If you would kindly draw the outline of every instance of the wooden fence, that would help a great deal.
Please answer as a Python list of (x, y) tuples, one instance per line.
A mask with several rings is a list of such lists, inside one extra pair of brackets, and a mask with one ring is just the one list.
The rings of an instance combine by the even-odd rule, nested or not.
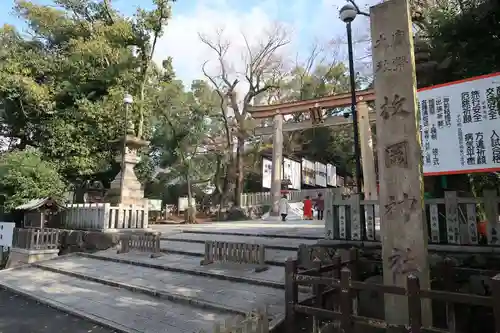
[(12, 247), (17, 248), (29, 250), (38, 250), (57, 249), (59, 246), (59, 242), (61, 230), (59, 229), (53, 229), (45, 228), (39, 229), (31, 228), (27, 229), (23, 229), (15, 228), (13, 235), (13, 243)]
[(205, 247), (204, 258), (201, 262), (202, 266), (216, 262), (229, 262), (245, 264), (251, 264), (258, 265), (255, 272), (261, 272), (268, 269), (265, 263), (265, 246), (262, 244), (254, 244), (230, 242), (205, 241)]
[[(430, 243), (440, 243), (461, 245), (466, 244), (474, 245), (484, 243), (491, 245), (500, 245), (498, 224), (499, 220), (499, 199), (496, 190), (484, 192), (484, 198), (466, 198), (458, 196), (457, 192), (445, 191), (445, 197), (440, 199), (425, 199), (425, 213), (427, 221)], [(353, 195), (347, 198), (336, 196), (333, 200), (333, 206), (331, 211), (327, 208), (326, 214), (325, 235), (326, 239), (361, 240), (361, 214), (365, 214), (366, 236), (368, 241), (378, 240), (380, 233), (380, 221), (386, 213), (400, 209), (411, 204), (411, 200), (402, 201), (398, 204), (379, 210), (379, 204), (377, 200), (360, 200), (359, 196)], [(478, 221), (484, 221), (487, 225), (487, 237), (483, 241), (478, 232)]]
[[(258, 308), (257, 310), (247, 314), (243, 320), (238, 319), (240, 318), (226, 320), (223, 324), (219, 322), (215, 324), (213, 329), (210, 333), (269, 333), (269, 324), (268, 313), (267, 308)], [(202, 329), (199, 333), (206, 333)]]
[(143, 252), (147, 252), (155, 254), (160, 254), (160, 249), (161, 233), (145, 233), (138, 235), (122, 235), (120, 238), (119, 250), (118, 253), (127, 253), (132, 250)]
[[(309, 197), (314, 198), (319, 194), (317, 193), (322, 193), (324, 197), (331, 193), (339, 193), (346, 190), (342, 188), (325, 188), (321, 189), (311, 189), (295, 191), (288, 191), (288, 198), (289, 202), (302, 202), (306, 196), (311, 196)], [(271, 205), (271, 192), (259, 192), (257, 193), (246, 193), (242, 194), (241, 199), (241, 206), (244, 207), (256, 206), (265, 205)]]
[(62, 216), (62, 221), (66, 228), (84, 230), (101, 230), (99, 231), (130, 229), (146, 229), (148, 226), (148, 211), (147, 207), (128, 205), (121, 205), (113, 206), (108, 203), (94, 203), (92, 204), (69, 204), (65, 210), (61, 212)]
[[(323, 266), (320, 260), (315, 260), (313, 268), (299, 271), (297, 260), (290, 258), (285, 262), (285, 332), (290, 333), (298, 332), (297, 324), (304, 315), (313, 318), (313, 331), (317, 332), (326, 327), (340, 328), (340, 332), (349, 333), (366, 332), (367, 327), (379, 329), (389, 327), (384, 321), (376, 318), (369, 318), (359, 315), (357, 310), (358, 292), (363, 290), (383, 294), (389, 294), (407, 297), (409, 324), (399, 327), (391, 327), (391, 332), (432, 333), (458, 332), (457, 327), (458, 317), (455, 312), (455, 306), (459, 304), (467, 305), (467, 307), (478, 306), (492, 309), (494, 318), (490, 318), (497, 332), (500, 332), (500, 273), (491, 271), (452, 267), (451, 261), (445, 261), (440, 270), (436, 274), (440, 276), (444, 290), (428, 290), (420, 289), (418, 276), (411, 274), (407, 275), (407, 288), (402, 287), (357, 281), (359, 260), (356, 252), (353, 248), (346, 261), (342, 262), (340, 255), (335, 255), (330, 263)], [(457, 288), (457, 276), (464, 273), (473, 275), (478, 273), (491, 277), (491, 296), (483, 296), (456, 292)], [(447, 329), (432, 327), (422, 327), (421, 309), (422, 299), (427, 299), (446, 303), (446, 314)], [(298, 292), (301, 285), (312, 286), (313, 296), (299, 303), (298, 298)], [(325, 309), (325, 300), (333, 295), (334, 301), (333, 310)], [(321, 328), (322, 323), (325, 319), (331, 321)]]

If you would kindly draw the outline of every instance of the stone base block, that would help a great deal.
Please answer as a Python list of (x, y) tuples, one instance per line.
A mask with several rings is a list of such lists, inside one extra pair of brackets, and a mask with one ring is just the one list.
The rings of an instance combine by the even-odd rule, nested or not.
[(45, 260), (52, 259), (58, 256), (59, 249), (34, 250), (30, 250), (15, 248), (11, 248), (9, 258), (7, 263), (6, 268), (11, 268), (31, 263)]

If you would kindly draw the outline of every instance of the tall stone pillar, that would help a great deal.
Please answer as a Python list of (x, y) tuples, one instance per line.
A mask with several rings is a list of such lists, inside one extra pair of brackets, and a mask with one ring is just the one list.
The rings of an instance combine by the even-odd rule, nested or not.
[(275, 216), (279, 215), (279, 202), (281, 191), (282, 170), (283, 156), (283, 124), (284, 120), (282, 115), (278, 112), (274, 117), (273, 122), (273, 149), (272, 160), (271, 189), (272, 209), (270, 215)]
[(135, 174), (134, 169), (135, 165), (139, 162), (138, 150), (143, 147), (147, 146), (148, 142), (138, 138), (133, 135), (126, 135), (121, 139), (116, 141), (119, 147), (120, 153), (115, 160), (121, 164), (121, 169), (110, 185), (110, 189), (106, 192), (105, 201), (114, 204), (122, 204), (144, 206), (146, 204), (142, 187)]
[[(424, 217), (423, 180), (420, 136), (418, 132), (420, 121), (417, 105), (416, 79), (412, 27), (408, 0), (390, 0), (370, 8), (370, 14), (376, 107), (377, 141), (379, 163), (380, 207), (384, 284), (406, 287), (407, 279), (414, 280), (418, 277), (421, 289), (430, 289), (427, 240), (428, 241), (427, 227)], [(406, 296), (385, 295), (385, 319), (388, 324), (401, 325), (408, 325), (408, 300)], [(430, 300), (422, 300), (422, 322), (427, 328), (432, 322), (432, 313)]]
[(369, 119), (369, 109), (367, 104), (360, 96), (360, 100), (357, 104), (357, 109), (359, 129), (359, 133), (361, 152), (363, 175), (363, 184), (364, 196), (366, 200), (376, 200), (378, 196), (377, 194), (376, 177), (372, 135)]

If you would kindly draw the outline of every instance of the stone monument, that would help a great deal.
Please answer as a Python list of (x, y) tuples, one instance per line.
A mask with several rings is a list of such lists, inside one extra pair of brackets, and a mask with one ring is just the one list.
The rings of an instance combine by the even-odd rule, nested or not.
[[(421, 289), (430, 289), (427, 240), (427, 227), (424, 217), (423, 182), (423, 170), (419, 130), (420, 118), (417, 105), (416, 78), (412, 26), (408, 0), (390, 0), (370, 8), (373, 66), (375, 81), (377, 138), (380, 190), (379, 194), (381, 223), (384, 284), (391, 285), (405, 286), (407, 275), (418, 276)], [(408, 300), (405, 296), (385, 295), (385, 319), (388, 324), (401, 325), (408, 325)], [(430, 326), (432, 318), (430, 301), (422, 301), (422, 321), (424, 326)]]
[(110, 185), (110, 189), (106, 192), (105, 201), (114, 204), (123, 204), (130, 205), (147, 206), (144, 196), (144, 192), (140, 183), (135, 175), (134, 168), (140, 160), (138, 153), (139, 149), (147, 146), (149, 142), (136, 137), (133, 122), (128, 117), (128, 107), (132, 102), (132, 97), (128, 94), (124, 100), (127, 108), (125, 117), (126, 131), (121, 139), (115, 141), (119, 150), (119, 154), (115, 160), (120, 163), (121, 167), (120, 171)]

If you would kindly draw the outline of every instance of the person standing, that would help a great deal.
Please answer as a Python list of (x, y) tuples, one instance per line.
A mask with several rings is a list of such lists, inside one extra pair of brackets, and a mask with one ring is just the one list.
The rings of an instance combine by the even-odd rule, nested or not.
[(303, 211), (304, 219), (307, 220), (312, 220), (313, 218), (312, 205), (312, 201), (309, 196), (306, 196), (304, 201), (303, 202)]
[(280, 198), (279, 205), (279, 212), (282, 218), (282, 221), (286, 221), (286, 218), (288, 214), (288, 202), (286, 194), (282, 194), (284, 195)]
[(316, 208), (318, 212), (318, 220), (323, 220), (324, 214), (324, 200), (321, 193), (318, 193), (316, 201)]

